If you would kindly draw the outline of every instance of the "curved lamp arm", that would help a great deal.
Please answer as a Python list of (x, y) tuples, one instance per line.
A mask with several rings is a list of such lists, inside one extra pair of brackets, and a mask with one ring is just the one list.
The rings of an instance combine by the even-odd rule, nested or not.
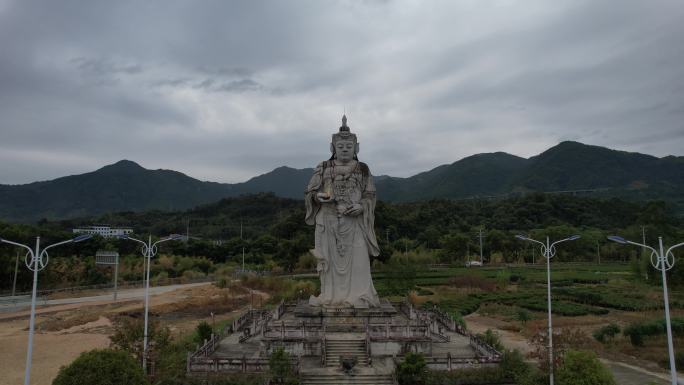
[[(635, 242), (630, 241), (618, 236), (608, 236), (607, 238), (612, 241), (615, 242), (622, 244), (629, 244), (638, 246), (649, 249), (650, 250), (657, 255), (660, 254), (654, 248), (647, 245)], [(681, 244), (677, 245), (674, 245), (676, 246), (669, 248), (671, 249), (675, 247), (681, 246)]]
[(581, 238), (581, 236), (577, 235), (573, 235), (573, 236), (563, 239), (556, 241), (550, 245), (550, 248), (552, 248), (557, 244), (562, 242), (576, 240)]
[(0, 238), (0, 243), (5, 243), (13, 245), (24, 248), (24, 249), (28, 250), (28, 251), (31, 255), (33, 258), (34, 251), (29, 247), (25, 245), (19, 243), (4, 239)]
[(684, 245), (684, 241), (683, 243), (680, 243), (670, 247), (665, 254), (666, 256), (669, 255), (672, 250), (679, 247)]
[(535, 242), (543, 246), (544, 248), (547, 245), (542, 242), (522, 235), (516, 235), (516, 238), (520, 240), (527, 241)]
[(173, 240), (181, 239), (183, 236), (179, 234), (172, 234), (167, 237), (159, 240), (157, 241), (152, 245), (153, 247), (160, 243), (168, 241)]
[(140, 243), (146, 247), (149, 245), (145, 242), (141, 240), (131, 237), (127, 235), (123, 235), (118, 237), (119, 239), (130, 240)]

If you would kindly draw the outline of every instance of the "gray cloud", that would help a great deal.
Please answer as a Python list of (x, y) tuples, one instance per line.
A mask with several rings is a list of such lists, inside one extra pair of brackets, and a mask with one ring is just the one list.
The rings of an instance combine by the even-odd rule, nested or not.
[(684, 7), (677, 1), (534, 0), (521, 2), (386, 1), (268, 2), (241, 1), (87, 2), (66, 1), (5, 1), (0, 9), (0, 183), (22, 183), (88, 171), (124, 158), (134, 160), (149, 168), (172, 168), (204, 180), (237, 182), (280, 166), (310, 167), (328, 156), (328, 143), (344, 108), (362, 146), (361, 158), (370, 164), (374, 173), (406, 176), (480, 152), (504, 151), (529, 157), (565, 139), (658, 155), (681, 155), (684, 142), (684, 23)]

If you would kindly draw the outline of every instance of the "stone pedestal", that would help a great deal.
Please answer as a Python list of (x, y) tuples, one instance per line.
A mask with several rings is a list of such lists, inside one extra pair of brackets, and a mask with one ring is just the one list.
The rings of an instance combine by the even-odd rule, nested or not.
[(396, 315), (397, 311), (393, 305), (386, 299), (382, 299), (380, 307), (368, 308), (354, 308), (350, 307), (346, 308), (322, 307), (312, 306), (307, 303), (298, 303), (294, 310), (294, 315), (305, 319), (318, 318), (343, 318), (356, 319), (381, 318), (386, 317), (390, 318)]

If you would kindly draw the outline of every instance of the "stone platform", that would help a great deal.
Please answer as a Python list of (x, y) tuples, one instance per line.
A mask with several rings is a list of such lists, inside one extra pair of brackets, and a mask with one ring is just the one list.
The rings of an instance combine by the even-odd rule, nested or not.
[(336, 308), (326, 307), (321, 307), (313, 306), (305, 302), (301, 302), (296, 305), (293, 311), (295, 317), (305, 318), (335, 318), (339, 317), (360, 319), (389, 317), (393, 317), (398, 313), (394, 306), (386, 299), (382, 299), (380, 307), (372, 308), (334, 307)]
[[(262, 372), (268, 370), (269, 357), (277, 349), (283, 349), (290, 354), (292, 364), (304, 384), (391, 384), (395, 365), (408, 352), (423, 353), (429, 368), (438, 370), (495, 365), (500, 359), (500, 354), (477, 338), (469, 334), (447, 315), (436, 310), (418, 309), (407, 303), (394, 303), (384, 300), (380, 308), (366, 309), (341, 308), (335, 309), (313, 307), (304, 302), (289, 304), (282, 304), (273, 310), (253, 310), (240, 316), (230, 328), (232, 333), (227, 332), (213, 339), (188, 357), (187, 373), (195, 375), (226, 372)], [(343, 370), (341, 362), (352, 359), (357, 363), (352, 372)]]

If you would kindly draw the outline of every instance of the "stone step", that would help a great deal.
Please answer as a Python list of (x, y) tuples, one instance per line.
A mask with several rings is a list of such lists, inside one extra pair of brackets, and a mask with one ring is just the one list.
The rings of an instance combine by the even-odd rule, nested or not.
[(363, 353), (367, 352), (365, 347), (351, 348), (338, 348), (326, 347), (326, 353), (331, 352), (358, 352)]
[(345, 340), (329, 339), (325, 341), (325, 367), (340, 367), (340, 357), (356, 357), (358, 366), (368, 366), (370, 361), (366, 349), (366, 341), (358, 339)]
[(359, 374), (348, 376), (350, 375), (338, 374), (310, 374), (312, 375), (303, 374), (301, 378), (301, 385), (343, 385), (347, 384), (354, 385), (393, 385), (394, 381), (391, 375), (373, 374)]
[[(339, 358), (327, 358), (326, 361), (326, 366), (338, 366), (340, 362)], [(357, 365), (363, 364), (367, 364), (369, 360), (367, 358), (363, 357), (357, 357)]]

